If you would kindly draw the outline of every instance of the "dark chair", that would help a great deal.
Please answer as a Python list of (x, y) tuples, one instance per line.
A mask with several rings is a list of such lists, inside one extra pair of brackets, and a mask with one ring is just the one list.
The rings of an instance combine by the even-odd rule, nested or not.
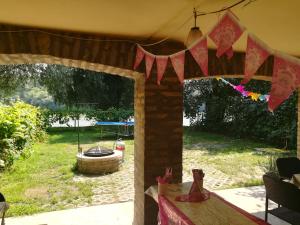
[(0, 202), (5, 202), (5, 198), (1, 192), (0, 195)]
[(286, 158), (278, 158), (276, 161), (277, 168), (280, 176), (285, 179), (291, 179), (293, 175), (293, 174), (297, 174), (300, 173), (300, 160), (296, 157), (288, 157)]
[[(5, 219), (4, 221), (5, 213), (5, 209), (2, 213), (2, 216), (1, 225), (5, 225)], [(1, 192), (0, 194), (0, 202), (5, 202), (5, 198), (3, 194)], [(0, 214), (1, 216), (1, 211)]]
[[(269, 213), (293, 225), (300, 225), (300, 189), (292, 183), (286, 182), (282, 180), (274, 174), (263, 174), (263, 179), (266, 190), (265, 216), (266, 223), (268, 219), (268, 213)], [(269, 199), (270, 200), (278, 204), (278, 207), (270, 210), (268, 208)]]

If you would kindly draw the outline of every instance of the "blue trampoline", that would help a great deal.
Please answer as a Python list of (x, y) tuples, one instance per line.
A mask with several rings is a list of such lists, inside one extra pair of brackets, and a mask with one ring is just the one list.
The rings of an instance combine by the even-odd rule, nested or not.
[(111, 122), (103, 121), (99, 121), (94, 124), (96, 125), (111, 126), (134, 126), (134, 122)]

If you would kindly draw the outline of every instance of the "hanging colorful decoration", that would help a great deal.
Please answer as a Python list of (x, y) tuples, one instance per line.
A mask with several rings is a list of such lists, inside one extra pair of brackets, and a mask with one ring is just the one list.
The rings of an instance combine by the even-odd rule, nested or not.
[(184, 68), (185, 54), (185, 50), (184, 50), (170, 56), (170, 59), (174, 69), (176, 73), (181, 84), (183, 84), (184, 80)]
[(146, 78), (148, 79), (150, 75), (153, 64), (155, 59), (155, 55), (151, 54), (152, 53), (148, 53), (146, 54), (145, 55), (146, 74)]
[(290, 56), (284, 55), (277, 53), (274, 57), (274, 63), (272, 81), (272, 85), (269, 102), (268, 106), (270, 111), (272, 111), (276, 108), (285, 100), (289, 97), (296, 88), (300, 86), (300, 59)]
[(233, 55), (233, 51), (232, 46), (240, 37), (243, 33), (245, 29), (243, 26), (241, 26), (237, 18), (229, 9), (223, 16), (217, 24), (208, 35), (213, 41), (217, 46), (217, 57), (221, 57), (224, 53), (226, 54), (228, 59), (230, 59)]
[[(229, 59), (233, 56), (233, 51), (232, 46), (240, 37), (246, 29), (239, 23), (238, 19), (229, 9), (221, 18), (209, 34), (204, 36), (186, 49), (171, 55), (160, 56), (152, 54), (139, 45), (137, 45), (135, 62), (133, 67), (136, 70), (145, 57), (146, 78), (149, 78), (154, 62), (156, 62), (157, 70), (157, 83), (159, 86), (166, 70), (169, 58), (180, 83), (183, 84), (184, 80), (185, 51), (189, 51), (205, 76), (209, 76), (208, 65), (208, 59), (207, 36), (217, 45), (217, 52), (216, 56), (219, 57), (225, 53)], [(254, 101), (268, 101), (269, 110), (272, 111), (291, 95), (293, 91), (300, 87), (300, 60), (294, 57), (277, 53), (274, 57), (272, 84), (270, 95), (265, 95), (245, 90), (243, 85), (250, 81), (259, 68), (274, 51), (252, 34), (248, 34), (245, 61), (244, 74), (244, 78), (240, 85), (234, 85), (220, 78), (223, 82), (230, 85), (244, 97), (249, 97)]]
[(135, 59), (134, 68), (133, 66), (134, 70), (136, 70), (138, 66), (139, 66), (145, 55), (145, 51), (143, 49), (140, 45), (137, 45), (136, 57)]
[(245, 60), (244, 78), (241, 83), (245, 84), (250, 81), (250, 80), (259, 68), (269, 56), (271, 54), (272, 50), (271, 50), (261, 41), (252, 34), (248, 34), (247, 45)]
[(240, 84), (239, 85), (235, 85), (220, 77), (215, 78), (218, 80), (220, 80), (224, 83), (229, 85), (235, 90), (240, 93), (243, 97), (249, 97), (252, 99), (250, 100), (256, 101), (261, 100), (259, 101), (264, 101), (268, 102), (269, 100), (269, 95), (265, 94), (266, 95), (262, 94), (248, 91), (246, 91), (244, 86)]
[(208, 55), (207, 40), (206, 36), (203, 36), (202, 38), (197, 41), (191, 46), (190, 45), (189, 50), (191, 54), (197, 63), (200, 67), (202, 71), (205, 76), (208, 76)]
[(157, 84), (160, 85), (160, 83), (166, 69), (168, 61), (168, 56), (156, 56), (157, 73)]

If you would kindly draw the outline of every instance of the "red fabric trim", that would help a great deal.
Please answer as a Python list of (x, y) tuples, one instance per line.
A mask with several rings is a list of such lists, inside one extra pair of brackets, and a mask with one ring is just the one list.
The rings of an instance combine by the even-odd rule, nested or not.
[(175, 206), (172, 202), (162, 195), (159, 195), (158, 198), (160, 198), (167, 203), (182, 220), (184, 225), (195, 225), (180, 209)]

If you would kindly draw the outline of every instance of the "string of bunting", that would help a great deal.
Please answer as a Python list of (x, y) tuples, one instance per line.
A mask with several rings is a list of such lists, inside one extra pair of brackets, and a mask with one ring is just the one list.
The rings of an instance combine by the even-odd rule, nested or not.
[(226, 84), (230, 85), (233, 89), (240, 93), (243, 97), (249, 97), (254, 101), (259, 101), (257, 100), (268, 102), (270, 97), (270, 95), (266, 94), (262, 94), (245, 90), (245, 89), (244, 85), (240, 84), (239, 85), (235, 85), (224, 79), (220, 77), (215, 78), (219, 81), (221, 81)]
[[(220, 57), (225, 54), (229, 60), (234, 54), (232, 46), (239, 39), (246, 29), (240, 23), (238, 18), (229, 9), (220, 19), (210, 32), (202, 37), (197, 41), (186, 49), (171, 55), (155, 55), (145, 50), (142, 46), (137, 44), (136, 56), (134, 66), (134, 70), (136, 70), (145, 57), (146, 71), (147, 80), (150, 77), (152, 68), (155, 61), (157, 68), (157, 84), (160, 84), (166, 69), (169, 59), (177, 75), (179, 82), (183, 84), (184, 80), (184, 73), (185, 55), (186, 51), (189, 51), (202, 71), (204, 76), (208, 76), (208, 56), (207, 39), (208, 37), (215, 43), (217, 51), (215, 56)], [(272, 55), (274, 56), (274, 60), (271, 91), (268, 100), (268, 108), (271, 112), (275, 109), (293, 93), (300, 85), (300, 60), (297, 58), (274, 50), (269, 47), (262, 41), (258, 39), (255, 35), (248, 33), (244, 70), (244, 78), (241, 83), (241, 87), (250, 81), (258, 69), (265, 61), (268, 57)], [(256, 95), (252, 94), (251, 98), (256, 100)]]

